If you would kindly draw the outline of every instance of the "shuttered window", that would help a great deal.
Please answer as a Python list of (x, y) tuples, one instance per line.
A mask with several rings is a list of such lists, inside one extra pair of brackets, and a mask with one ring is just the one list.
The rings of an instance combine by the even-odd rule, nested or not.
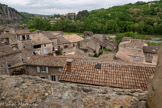
[(58, 76), (51, 76), (51, 80), (54, 81), (58, 81)]
[[(42, 72), (42, 73), (48, 73), (48, 67), (44, 66), (39, 67), (39, 69), (37, 68), (37, 70), (38, 72)], [(39, 70), (39, 71), (38, 70)]]

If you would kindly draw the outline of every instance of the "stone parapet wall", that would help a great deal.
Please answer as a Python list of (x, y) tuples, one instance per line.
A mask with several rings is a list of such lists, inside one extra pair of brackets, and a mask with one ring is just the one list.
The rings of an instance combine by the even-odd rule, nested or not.
[(77, 84), (65, 83), (54, 82), (36, 77), (26, 76), (17, 76), (13, 77), (9, 76), (0, 76), (0, 107), (7, 108), (11, 107), (11, 106), (17, 108), (21, 107), (22, 108), (28, 106), (32, 107), (33, 108), (146, 108), (146, 95), (148, 93), (141, 90), (136, 90), (120, 89), (107, 87), (95, 86)]

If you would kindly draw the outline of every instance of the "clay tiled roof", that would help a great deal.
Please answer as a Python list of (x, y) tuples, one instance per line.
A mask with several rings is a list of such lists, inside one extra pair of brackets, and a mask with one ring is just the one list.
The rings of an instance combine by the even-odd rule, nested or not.
[(66, 44), (70, 44), (70, 42), (62, 36), (61, 36), (57, 37), (58, 46), (59, 45)]
[(68, 41), (73, 43), (78, 42), (83, 40), (83, 38), (75, 34), (71, 34), (73, 35), (64, 35), (63, 37), (68, 40)]
[(15, 34), (10, 33), (7, 33), (0, 35), (0, 38), (8, 38), (15, 37), (17, 35)]
[(150, 67), (125, 65), (117, 64), (105, 63), (101, 63), (101, 69), (97, 69), (95, 68), (96, 62), (90, 62), (83, 60), (74, 60), (72, 63), (72, 72), (71, 74), (67, 73), (66, 68), (67, 68), (66, 64), (61, 75), (59, 79), (61, 81), (73, 82), (78, 83), (95, 85), (106, 86), (121, 88), (126, 89), (138, 89), (147, 90), (147, 86), (149, 78), (154, 74), (155, 68), (156, 67)]
[(32, 44), (35, 45), (39, 45), (43, 44), (52, 43), (51, 39), (50, 41), (46, 36), (45, 37), (43, 33), (34, 33), (30, 35), (32, 40)]
[(0, 46), (0, 56), (5, 56), (14, 54), (19, 53), (20, 53), (20, 50), (16, 49), (18, 48), (13, 48), (13, 47), (9, 45), (4, 45), (6, 46)]
[(42, 32), (44, 35), (45, 36), (49, 39), (54, 39), (58, 37), (59, 36), (63, 36), (65, 34), (63, 32), (59, 31), (44, 31)]
[(63, 67), (64, 63), (65, 65), (66, 59), (66, 58), (55, 57), (51, 56), (34, 56), (34, 55), (28, 59), (26, 64), (29, 65), (44, 66), (50, 66), (59, 67)]
[(24, 30), (20, 30), (16, 31), (16, 34), (20, 34), (18, 35), (25, 34), (30, 34), (29, 30), (27, 29), (22, 29)]

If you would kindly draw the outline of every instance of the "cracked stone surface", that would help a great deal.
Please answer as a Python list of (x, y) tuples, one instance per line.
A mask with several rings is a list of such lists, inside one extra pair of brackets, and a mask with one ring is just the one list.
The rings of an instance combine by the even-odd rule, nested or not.
[(147, 108), (146, 105), (147, 92), (145, 90), (145, 92), (141, 90), (134, 90), (122, 89), (106, 87), (96, 86), (77, 84), (54, 82), (45, 79), (41, 79), (37, 77), (27, 76), (13, 76), (15, 77), (7, 76), (0, 76), (0, 108), (27, 108), (25, 107), (34, 108)]

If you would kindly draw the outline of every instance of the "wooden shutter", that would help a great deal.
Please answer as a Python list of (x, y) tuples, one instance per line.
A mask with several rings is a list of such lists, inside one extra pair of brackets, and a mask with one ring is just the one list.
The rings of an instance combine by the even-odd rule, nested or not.
[(58, 76), (55, 76), (55, 81), (58, 81)]
[(46, 73), (48, 73), (48, 67), (46, 67)]
[(20, 37), (20, 40), (22, 40), (22, 35), (18, 36)]
[(40, 72), (40, 67), (37, 67), (37, 72)]

